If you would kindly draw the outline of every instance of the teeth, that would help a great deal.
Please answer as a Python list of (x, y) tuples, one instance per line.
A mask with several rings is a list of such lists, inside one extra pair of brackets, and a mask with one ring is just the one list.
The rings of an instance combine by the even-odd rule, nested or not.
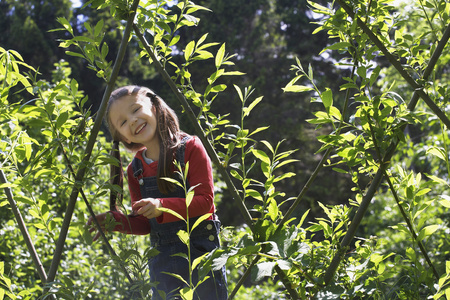
[(147, 125), (145, 123), (143, 124), (136, 130), (136, 134), (137, 134)]

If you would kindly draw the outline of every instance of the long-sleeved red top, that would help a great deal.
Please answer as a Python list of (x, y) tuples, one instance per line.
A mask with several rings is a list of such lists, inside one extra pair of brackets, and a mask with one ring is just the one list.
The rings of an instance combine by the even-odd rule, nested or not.
[[(215, 208), (213, 201), (214, 197), (214, 188), (211, 161), (203, 145), (198, 137), (194, 136), (186, 142), (185, 155), (185, 163), (189, 163), (187, 179), (191, 187), (195, 186), (193, 199), (189, 207), (189, 215), (191, 218), (214, 212)], [(150, 221), (144, 216), (129, 217), (120, 212), (116, 211), (112, 213), (116, 221), (120, 223), (114, 230), (124, 233), (140, 235), (149, 234), (151, 230)], [(185, 198), (159, 198), (163, 207), (173, 210), (185, 218), (187, 214)], [(138, 180), (133, 176), (133, 172), (131, 164), (127, 168), (128, 181), (131, 199), (131, 204), (142, 199)], [(142, 161), (143, 169), (143, 177), (157, 176), (158, 161), (147, 164), (142, 155), (144, 150), (140, 150), (134, 156)], [(171, 214), (164, 212), (161, 216), (157, 218), (158, 223), (167, 223), (181, 220)]]

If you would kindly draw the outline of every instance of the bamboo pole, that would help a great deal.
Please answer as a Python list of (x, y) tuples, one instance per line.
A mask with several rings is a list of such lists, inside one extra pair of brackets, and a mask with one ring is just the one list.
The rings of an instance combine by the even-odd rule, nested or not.
[(106, 111), (107, 104), (115, 83), (125, 54), (137, 8), (139, 0), (134, 0), (127, 20), (127, 24), (124, 33), (112, 72), (103, 96), (94, 125), (85, 150), (85, 156), (77, 173), (75, 178), (75, 182), (69, 200), (57, 244), (48, 275), (48, 281), (50, 282), (54, 281), (61, 258), (71, 220), (75, 207), (81, 185), (83, 181), (87, 166), (89, 166), (89, 160), (97, 138), (98, 133), (102, 124), (103, 118)]

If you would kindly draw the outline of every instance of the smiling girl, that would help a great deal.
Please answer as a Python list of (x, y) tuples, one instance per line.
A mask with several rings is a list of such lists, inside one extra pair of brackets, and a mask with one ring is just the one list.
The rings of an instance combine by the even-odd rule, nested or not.
[[(127, 175), (133, 213), (127, 216), (112, 207), (110, 211), (96, 216), (100, 224), (104, 224), (107, 217), (113, 217), (118, 224), (113, 230), (129, 234), (150, 234), (150, 245), (158, 250), (159, 254), (149, 260), (150, 280), (158, 285), (153, 290), (152, 299), (179, 299), (179, 290), (187, 286), (181, 280), (166, 273), (178, 274), (189, 283), (189, 268), (187, 259), (175, 254), (183, 253), (187, 254), (187, 247), (180, 240), (177, 234), (179, 230), (186, 230), (186, 223), (169, 213), (158, 210), (163, 207), (173, 210), (186, 219), (187, 213), (184, 189), (173, 183), (162, 178), (169, 177), (179, 180), (175, 174), (175, 160), (184, 166), (189, 162), (187, 181), (188, 186), (195, 186), (193, 199), (189, 207), (190, 224), (194, 224), (198, 217), (207, 214), (212, 215), (192, 231), (190, 238), (191, 261), (198, 257), (219, 247), (219, 237), (220, 222), (215, 214), (214, 197), (214, 189), (211, 162), (200, 140), (181, 131), (176, 114), (161, 98), (148, 88), (136, 86), (126, 86), (113, 91), (109, 101), (105, 118), (116, 146), (119, 141), (128, 149), (137, 153), (127, 169)], [(196, 270), (192, 273), (194, 284), (201, 283), (195, 290), (195, 299), (227, 299), (225, 269), (220, 271), (210, 272), (207, 279), (198, 277)], [(97, 231), (93, 240), (97, 240), (100, 235)], [(88, 221), (89, 226), (92, 222), (92, 217)], [(90, 228), (91, 233), (96, 228)]]

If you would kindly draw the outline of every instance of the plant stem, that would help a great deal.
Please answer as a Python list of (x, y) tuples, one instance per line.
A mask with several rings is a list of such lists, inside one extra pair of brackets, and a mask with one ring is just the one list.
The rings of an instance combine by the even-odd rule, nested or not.
[[(276, 232), (278, 232), (282, 227), (289, 219), (291, 215), (300, 203), (304, 196), (322, 168), (330, 155), (333, 148), (328, 148), (316, 167), (316, 168), (304, 186), (294, 202), (285, 214), (283, 218), (278, 225)], [(337, 135), (339, 133), (344, 123), (344, 118), (347, 112), (347, 109), (350, 96), (349, 90), (347, 90), (346, 93), (345, 101), (342, 114), (341, 113), (341, 118), (340, 123), (336, 131)], [(351, 77), (353, 77), (356, 70), (357, 62), (355, 62), (352, 69)]]
[(388, 183), (390, 189), (392, 193), (402, 215), (413, 237), (414, 241), (416, 241), (417, 242), (420, 249), (428, 264), (431, 268), (436, 279), (439, 280), (439, 275), (430, 259), (428, 254), (422, 242), (423, 241), (418, 240), (418, 237), (412, 225), (411, 221), (408, 217), (402, 206), (401, 206), (399, 198), (397, 192), (394, 187), (389, 176), (386, 171), (385, 171), (384, 175)]
[[(80, 193), (95, 224), (98, 232), (100, 233), (111, 256), (118, 258), (118, 257), (111, 245), (102, 228), (96, 217), (96, 215), (93, 210), (82, 188), (80, 188)], [(63, 146), (60, 140), (58, 138), (59, 146), (62, 151), (64, 158), (66, 162), (72, 175), (75, 176), (75, 172)], [(131, 285), (134, 282), (128, 272), (121, 259), (118, 259), (119, 264)]]
[[(43, 283), (47, 282), (47, 276), (37, 253), (26, 226), (21, 214), (20, 210), (19, 210), (15, 201), (10, 187), (4, 187), (5, 193), (18, 224), (20, 230), (27, 246), (28, 250), (35, 265), (40, 278)], [(4, 173), (0, 168), (0, 183), (7, 184), (8, 182)]]
[[(383, 175), (386, 164), (382, 163), (372, 182), (363, 198), (359, 207), (341, 243), (339, 250), (333, 258), (324, 276), (324, 284), (328, 285), (332, 279), (335, 272), (338, 267), (343, 256), (346, 250), (353, 238), (355, 234), (356, 230), (360, 223), (378, 187), (382, 180)], [(388, 156), (382, 161), (386, 161), (388, 157), (392, 156), (393, 153)], [(394, 149), (397, 148), (395, 144)]]
[(75, 207), (78, 196), (89, 161), (98, 133), (102, 124), (103, 117), (106, 111), (106, 107), (118, 75), (126, 50), (139, 0), (134, 0), (131, 9), (130, 13), (124, 33), (112, 72), (101, 102), (94, 125), (85, 150), (85, 155), (80, 168), (75, 177), (75, 182), (67, 207), (59, 238), (56, 247), (48, 275), (48, 279), (50, 282), (54, 281), (58, 267), (60, 263), (62, 254), (71, 220)]
[(246, 271), (244, 273), (239, 280), (233, 290), (229, 295), (227, 300), (229, 300), (233, 299), (237, 292), (243, 284), (250, 274), (252, 267), (261, 259), (261, 255), (257, 255), (250, 264)]
[[(417, 235), (412, 225), (410, 220), (407, 215), (400, 203), (400, 201), (397, 193), (386, 170), (384, 168), (384, 176), (387, 181), (391, 191), (402, 215), (412, 235), (414, 240), (418, 243), (419, 247), (427, 262), (432, 269), (435, 276), (437, 280), (439, 280), (439, 276), (426, 251), (421, 241), (417, 239)], [(378, 157), (381, 158), (381, 152), (378, 146), (373, 128), (371, 121), (370, 116), (367, 116), (369, 126), (373, 141)]]

